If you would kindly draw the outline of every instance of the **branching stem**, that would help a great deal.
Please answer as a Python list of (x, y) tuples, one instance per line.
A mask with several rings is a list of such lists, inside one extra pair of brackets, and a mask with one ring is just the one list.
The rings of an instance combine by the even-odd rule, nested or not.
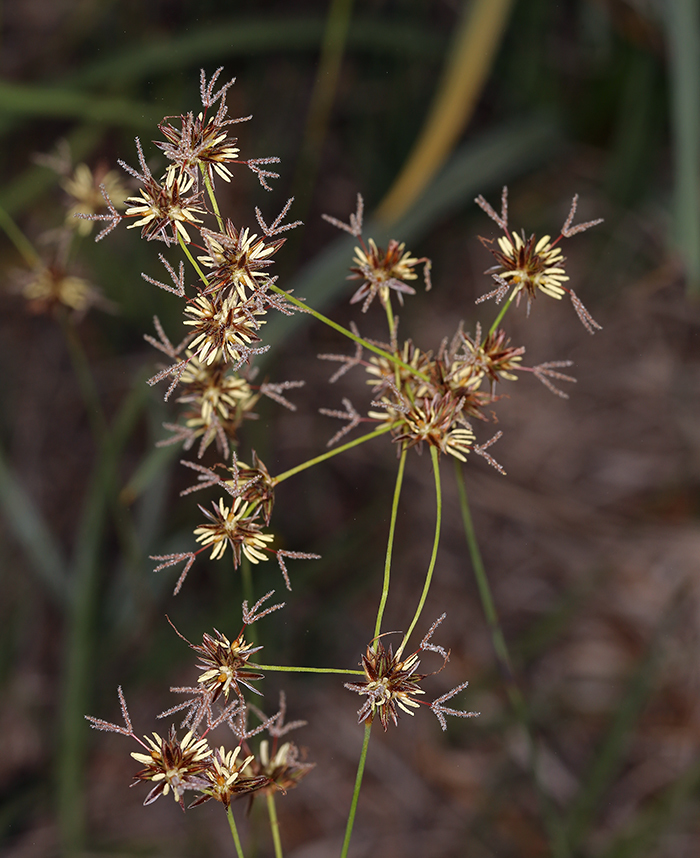
[(389, 533), (385, 558), (384, 574), (381, 597), (375, 625), (374, 638), (377, 638), (381, 631), (381, 624), (388, 596), (389, 589), (392, 555), (397, 515), (407, 455), (407, 448), (403, 447), (401, 455), (396, 480), (390, 520)]
[(391, 429), (391, 424), (385, 424), (374, 431), (318, 456), (292, 468), (273, 478), (272, 482), (275, 486), (294, 475), (358, 445), (386, 433)]
[(285, 297), (288, 301), (353, 341), (358, 343), (368, 350), (381, 356), (404, 369), (416, 377), (430, 383), (428, 376), (412, 367), (393, 355), (355, 334), (317, 311), (305, 303), (301, 301), (271, 282), (268, 287), (273, 291)]
[(436, 519), (435, 532), (432, 552), (421, 597), (412, 621), (396, 653), (396, 658), (400, 657), (413, 630), (418, 621), (427, 597), (436, 563), (440, 537), (442, 510), (442, 500), (439, 464), (439, 450), (431, 445), (430, 449), (434, 475), (436, 496)]
[(353, 827), (366, 760), (371, 728), (371, 723), (367, 723), (365, 727), (364, 739), (360, 757), (350, 809), (347, 822), (345, 835), (340, 858), (347, 858)]

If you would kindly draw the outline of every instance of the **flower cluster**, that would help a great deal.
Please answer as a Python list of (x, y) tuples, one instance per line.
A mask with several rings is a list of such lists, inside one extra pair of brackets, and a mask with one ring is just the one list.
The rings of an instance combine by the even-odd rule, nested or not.
[[(380, 637), (369, 643), (361, 663), (366, 679), (360, 683), (346, 683), (344, 687), (368, 698), (358, 712), (358, 721), (370, 724), (376, 716), (386, 732), (391, 721), (398, 727), (399, 710), (412, 715), (421, 702), (415, 698), (426, 693), (419, 685), (427, 675), (416, 672), (420, 664), (420, 652), (425, 651), (438, 652), (443, 658), (442, 670), (449, 660), (449, 653), (440, 646), (430, 642), (434, 631), (445, 618), (445, 613), (433, 623), (416, 651), (404, 658), (402, 653), (405, 645), (405, 639), (395, 654), (391, 645), (386, 649)], [(445, 730), (444, 713), (460, 717), (476, 717), (479, 713), (448, 709), (442, 706), (443, 702), (465, 688), (468, 683), (463, 683), (431, 704), (428, 704)]]
[[(452, 340), (446, 338), (436, 353), (417, 347), (410, 338), (399, 345), (396, 335), (397, 320), (392, 316), (390, 290), (396, 291), (401, 302), (404, 294), (415, 293), (404, 281), (417, 278), (413, 267), (424, 261), (426, 285), (429, 289), (430, 260), (413, 258), (396, 240), (383, 253), (372, 239), (357, 250), (350, 277), (364, 279), (361, 288), (351, 297), (351, 303), (364, 299), (363, 312), (377, 293), (388, 314), (391, 341), (362, 360), (366, 344), (358, 343), (354, 356), (323, 354), (320, 358), (343, 364), (331, 379), (332, 383), (353, 366), (364, 365), (374, 397), (371, 409), (364, 419), (348, 399), (343, 399), (345, 410), (321, 409), (321, 413), (347, 421), (328, 443), (332, 446), (362, 421), (375, 421), (388, 427), (399, 449), (416, 448), (420, 451), (426, 444), (463, 462), (471, 451), (482, 457), (504, 474), (502, 467), (485, 451), (501, 436), (500, 431), (484, 444), (477, 444), (471, 420), (488, 421), (496, 418), (491, 407), (502, 397), (496, 391), (500, 383), (517, 381), (518, 373), (530, 372), (558, 396), (568, 396), (553, 381), (576, 381), (561, 370), (571, 365), (571, 361), (551, 361), (529, 367), (522, 363), (525, 347), (512, 345), (498, 318), (484, 336), (478, 322), (473, 336), (465, 332), (461, 322)], [(556, 298), (568, 293), (581, 320), (591, 332), (599, 327), (571, 289), (562, 285), (569, 279), (563, 267), (565, 260), (556, 242), (596, 225), (600, 220), (572, 226), (577, 204), (576, 196), (559, 238), (552, 243), (549, 236), (525, 239), (509, 232), (507, 221), (507, 191), (504, 187), (500, 217), (481, 196), (476, 201), (507, 233), (498, 242), (498, 250), (491, 249), (499, 264), (491, 272), (500, 286), (480, 300), (494, 295), (499, 302), (510, 291), (508, 304), (526, 294), (529, 306), (538, 291)], [(329, 216), (324, 216), (330, 223), (362, 239), (363, 199), (358, 195), (358, 206), (347, 224)]]
[[(291, 730), (304, 725), (299, 721), (285, 725), (286, 699), (282, 693), (278, 712), (269, 719), (245, 700), (240, 685), (258, 693), (249, 683), (263, 678), (263, 674), (248, 665), (249, 658), (261, 648), (245, 643), (244, 634), (247, 626), (285, 605), (262, 606), (274, 594), (270, 591), (250, 609), (243, 603), (243, 628), (233, 642), (216, 630), (213, 635), (204, 634), (202, 644), (187, 643), (199, 656), (198, 669), (202, 671), (194, 688), (172, 688), (172, 692), (193, 694), (190, 699), (162, 713), (159, 717), (163, 719), (183, 710), (187, 713), (181, 727), (187, 731), (181, 738), (173, 724), (164, 737), (156, 732), (141, 739), (135, 734), (121, 687), (118, 692), (124, 727), (87, 715), (92, 728), (118, 733), (133, 738), (143, 749), (130, 755), (144, 767), (134, 775), (135, 782), (151, 782), (152, 786), (143, 803), (148, 806), (161, 796), (171, 794), (184, 810), (184, 794), (188, 790), (199, 794), (189, 806), (194, 807), (213, 799), (228, 807), (235, 798), (260, 792), (284, 792), (293, 787), (313, 768), (312, 764), (300, 762), (300, 752), (293, 742), (279, 743), (279, 739)], [(212, 749), (208, 739), (210, 732), (220, 726), (228, 726), (236, 738), (236, 747), (227, 750), (224, 744)], [(256, 752), (251, 749), (251, 739), (265, 730), (270, 739), (262, 739)], [(262, 722), (250, 730), (246, 722), (250, 711)], [(222, 696), (226, 702), (223, 708), (213, 709)], [(230, 704), (227, 697), (232, 690), (235, 698)]]

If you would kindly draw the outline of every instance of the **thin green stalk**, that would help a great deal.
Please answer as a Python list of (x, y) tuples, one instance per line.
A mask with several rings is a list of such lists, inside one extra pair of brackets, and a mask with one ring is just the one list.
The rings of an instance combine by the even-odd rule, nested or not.
[(430, 383), (428, 376), (418, 371), (395, 356), (367, 341), (317, 311), (302, 301), (296, 298), (273, 283), (268, 281), (269, 289), (283, 296), (291, 303), (348, 338), (406, 370), (416, 377)]
[(275, 672), (294, 672), (303, 673), (326, 674), (358, 675), (363, 676), (365, 671), (329, 668), (300, 667), (296, 666), (268, 665), (253, 663), (249, 663), (250, 667), (256, 670), (265, 670)]
[(331, 0), (327, 15), (316, 76), (307, 115), (306, 126), (293, 183), (293, 196), (302, 201), (301, 219), (305, 220), (304, 212), (308, 210), (308, 199), (315, 183), (332, 108), (347, 38), (353, 3), (353, 0)]
[(350, 809), (347, 822), (345, 835), (340, 858), (347, 858), (353, 827), (366, 760), (371, 728), (371, 723), (367, 723), (365, 727), (364, 739), (360, 757)]
[(273, 792), (269, 792), (266, 797), (271, 830), (274, 847), (275, 858), (283, 858), (282, 848), (279, 829), (279, 823), (276, 811), (275, 801)]
[(77, 332), (73, 318), (66, 312), (60, 312), (59, 320), (67, 345), (74, 373), (77, 379), (95, 442), (98, 446), (104, 442), (107, 434), (107, 422), (102, 407), (94, 380), (89, 361)]
[(393, 546), (397, 516), (399, 502), (404, 474), (407, 448), (403, 447), (401, 454), (396, 481), (391, 513), (389, 532), (385, 559), (384, 574), (381, 597), (375, 625), (374, 638), (379, 637), (383, 615), (388, 597)]
[(687, 293), (696, 298), (700, 295), (700, 164), (697, 157), (700, 144), (700, 0), (674, 0), (663, 5), (666, 9), (667, 51), (671, 92), (671, 117), (674, 160), (674, 183), (676, 240), (682, 255), (685, 268)]
[(223, 232), (224, 228), (223, 220), (221, 216), (218, 204), (210, 178), (206, 171), (200, 166), (205, 186), (216, 217), (218, 226), (221, 232)]
[(10, 215), (4, 208), (0, 207), (0, 226), (23, 258), (29, 268), (37, 268), (41, 263), (41, 258), (31, 243), (26, 237)]
[(436, 519), (435, 532), (432, 552), (421, 597), (417, 609), (405, 635), (396, 653), (397, 658), (399, 658), (420, 616), (428, 594), (436, 562), (440, 537), (442, 510), (442, 500), (439, 464), (439, 450), (431, 445), (430, 449), (435, 482), (436, 498)]
[(455, 461), (455, 470), (464, 529), (469, 553), (483, 610), (491, 633), (492, 642), (505, 682), (507, 694), (515, 715), (524, 731), (528, 746), (528, 765), (538, 796), (549, 838), (553, 856), (565, 858), (571, 854), (563, 826), (554, 809), (542, 790), (538, 775), (537, 747), (532, 731), (529, 714), (525, 700), (516, 683), (512, 667), (512, 662), (498, 617), (475, 532), (468, 502), (461, 465)]
[(488, 332), (488, 336), (492, 335), (495, 332), (506, 313), (510, 307), (518, 291), (514, 290), (501, 309), (496, 318), (490, 327)]
[(520, 701), (516, 701), (512, 694), (521, 695), (514, 683), (514, 677), (511, 659), (500, 624), (477, 540), (469, 507), (461, 464), (455, 460), (455, 471), (463, 524), (469, 553), (483, 610), (491, 633), (492, 643), (503, 672), (506, 678), (509, 697), (518, 712), (520, 708)]
[(192, 255), (186, 243), (180, 233), (178, 231), (178, 242), (180, 247), (187, 257), (193, 267), (204, 284), (208, 287), (209, 283), (207, 278)]
[(275, 486), (292, 476), (315, 465), (356, 446), (388, 432), (391, 428), (391, 424), (384, 424), (378, 429), (332, 450), (318, 456), (292, 468), (273, 478), (272, 482)]
[(84, 501), (77, 538), (71, 583), (71, 603), (67, 619), (61, 711), (61, 735), (57, 757), (57, 786), (54, 792), (57, 798), (59, 826), (64, 855), (81, 853), (84, 830), (84, 811), (82, 801), (82, 777), (85, 747), (84, 712), (89, 711), (88, 703), (95, 645), (94, 639), (101, 569), (100, 555), (110, 498), (114, 493), (118, 457), (131, 432), (142, 407), (145, 393), (140, 384), (127, 397), (98, 450), (94, 468)]
[(230, 804), (227, 810), (227, 816), (238, 858), (245, 858), (241, 844), (237, 828)]

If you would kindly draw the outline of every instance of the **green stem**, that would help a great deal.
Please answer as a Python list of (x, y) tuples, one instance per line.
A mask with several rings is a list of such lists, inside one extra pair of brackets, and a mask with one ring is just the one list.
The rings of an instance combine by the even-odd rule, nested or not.
[(515, 709), (519, 711), (520, 703), (515, 700), (520, 697), (520, 693), (515, 684), (511, 659), (500, 624), (475, 533), (467, 497), (462, 467), (455, 459), (455, 470), (460, 506), (467, 545), (483, 610), (491, 633), (492, 643), (503, 672), (507, 681), (508, 694)]
[(98, 446), (104, 442), (107, 434), (107, 422), (102, 408), (89, 361), (79, 337), (72, 317), (66, 311), (59, 314), (59, 320), (67, 345), (72, 365), (81, 393), (95, 442)]
[(332, 450), (307, 461), (273, 478), (272, 482), (275, 486), (292, 476), (358, 445), (386, 433), (392, 428), (390, 424), (384, 424), (378, 429)]
[(274, 847), (275, 858), (283, 858), (282, 848), (279, 829), (279, 823), (276, 811), (274, 794), (270, 792), (266, 797), (271, 830)]
[(209, 281), (192, 255), (186, 243), (178, 231), (178, 242), (182, 250), (185, 254), (205, 286), (209, 287)]
[(511, 294), (501, 309), (496, 318), (490, 327), (487, 336), (491, 335), (495, 332), (506, 313), (510, 307), (517, 293), (517, 288)]
[(222, 219), (217, 201), (215, 195), (213, 187), (208, 174), (200, 165), (200, 169), (202, 174), (204, 183), (216, 217), (219, 229), (223, 234), (224, 228), (223, 219)]
[(393, 546), (398, 508), (404, 473), (407, 450), (405, 446), (401, 453), (392, 506), (388, 539), (386, 551), (382, 592), (375, 625), (374, 638), (379, 637), (383, 615), (388, 597)]
[(429, 377), (404, 362), (398, 358), (355, 334), (317, 311), (305, 303), (278, 287), (274, 283), (268, 282), (268, 287), (273, 291), (283, 296), (291, 303), (348, 338), (406, 370), (413, 375), (429, 383)]
[(461, 511), (466, 540), (482, 606), (490, 631), (493, 645), (505, 682), (508, 698), (515, 715), (525, 734), (528, 747), (528, 766), (537, 792), (552, 850), (552, 855), (558, 858), (566, 858), (571, 854), (562, 824), (542, 789), (538, 774), (538, 753), (526, 702), (515, 680), (511, 659), (499, 620), (477, 540), (469, 507), (461, 464), (455, 461), (455, 470)]
[(294, 666), (268, 665), (253, 663), (248, 663), (249, 667), (258, 670), (265, 670), (275, 672), (294, 672), (303, 673), (326, 674), (359, 675), (364, 676), (365, 671), (329, 668), (302, 667)]
[(238, 858), (245, 858), (241, 844), (237, 828), (230, 804), (227, 810), (227, 815), (232, 836)]
[(437, 513), (433, 547), (430, 561), (422, 593), (416, 612), (396, 654), (397, 658), (399, 658), (419, 618), (425, 603), (430, 586), (436, 562), (440, 537), (442, 510), (442, 498), (439, 465), (439, 450), (431, 445), (430, 449), (435, 482)]
[(0, 207), (0, 226), (30, 268), (38, 268), (41, 264), (41, 257), (7, 211)]
[(371, 723), (367, 723), (365, 727), (364, 739), (360, 757), (350, 809), (347, 822), (345, 836), (340, 858), (347, 858), (353, 827), (366, 760), (371, 728)]

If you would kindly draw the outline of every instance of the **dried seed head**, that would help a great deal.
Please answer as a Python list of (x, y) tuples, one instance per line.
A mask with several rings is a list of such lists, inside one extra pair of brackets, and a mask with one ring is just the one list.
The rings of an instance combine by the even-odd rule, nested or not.
[(263, 679), (264, 675), (258, 671), (247, 669), (247, 662), (252, 654), (261, 650), (261, 646), (255, 647), (244, 640), (244, 629), (233, 642), (215, 629), (215, 636), (204, 633), (201, 646), (190, 644), (191, 648), (199, 654), (198, 669), (205, 671), (198, 677), (198, 682), (211, 696), (211, 702), (215, 701), (222, 693), (227, 700), (229, 693), (232, 689), (239, 698), (243, 698), (239, 683), (255, 693), (261, 693), (249, 682)]
[(256, 510), (251, 514), (248, 510), (248, 505), (238, 496), (231, 507), (226, 506), (223, 497), (219, 502), (218, 506), (212, 502), (213, 513), (203, 508), (199, 507), (210, 523), (198, 526), (194, 531), (197, 541), (204, 547), (212, 547), (211, 559), (220, 559), (225, 552), (227, 545), (230, 545), (234, 554), (234, 561), (236, 568), (240, 565), (241, 551), (254, 564), (268, 559), (266, 552), (269, 543), (274, 539), (274, 535), (262, 533), (259, 525), (255, 520), (261, 510)]
[(367, 680), (362, 683), (346, 683), (345, 687), (368, 698), (358, 712), (358, 722), (372, 723), (375, 716), (379, 717), (382, 726), (386, 732), (390, 720), (398, 726), (399, 709), (413, 716), (413, 709), (419, 705), (414, 697), (425, 693), (419, 686), (420, 681), (425, 678), (426, 674), (418, 674), (416, 670), (420, 663), (418, 654), (414, 653), (402, 660), (394, 654), (391, 644), (387, 650), (380, 638), (368, 646), (366, 654), (362, 656), (362, 666)]
[(177, 737), (175, 728), (171, 727), (166, 738), (161, 738), (155, 731), (152, 738), (146, 736), (144, 746), (149, 753), (132, 753), (130, 756), (146, 766), (134, 776), (137, 781), (154, 781), (155, 785), (144, 801), (145, 806), (150, 804), (162, 795), (167, 795), (171, 790), (175, 799), (184, 809), (183, 796), (185, 790), (200, 789), (203, 783), (202, 777), (209, 765), (208, 759), (212, 752), (207, 743), (206, 739), (200, 738), (190, 730), (180, 741)]

